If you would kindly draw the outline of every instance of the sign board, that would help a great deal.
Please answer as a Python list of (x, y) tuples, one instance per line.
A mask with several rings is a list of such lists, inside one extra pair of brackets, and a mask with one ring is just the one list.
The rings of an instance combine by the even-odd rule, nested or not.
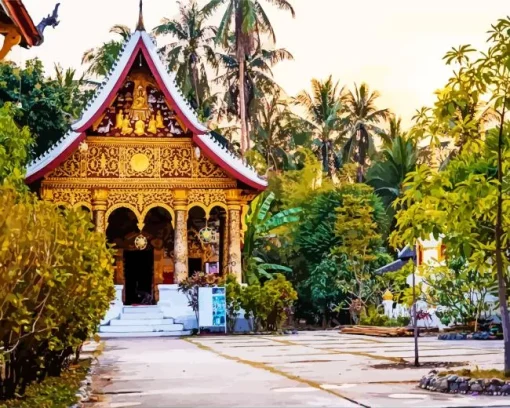
[(227, 327), (226, 302), (226, 291), (225, 287), (201, 287), (198, 289), (199, 323), (199, 327), (223, 327), (226, 333)]

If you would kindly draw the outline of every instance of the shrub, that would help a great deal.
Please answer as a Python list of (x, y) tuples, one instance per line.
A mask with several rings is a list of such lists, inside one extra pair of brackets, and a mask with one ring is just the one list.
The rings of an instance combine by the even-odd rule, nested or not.
[(0, 399), (13, 397), (16, 393), (23, 394), (28, 384), (36, 380), (40, 381), (48, 375), (59, 376), (71, 357), (86, 339), (94, 334), (114, 295), (113, 276), (113, 253), (107, 247), (104, 235), (91, 231), (91, 224), (87, 215), (80, 210), (60, 210), (53, 204), (38, 200), (34, 195), (19, 193), (9, 187), (0, 187), (0, 365)]
[(226, 289), (226, 296), (227, 318), (227, 328), (229, 332), (233, 332), (235, 328), (236, 323), (238, 314), (241, 309), (242, 303), (242, 289), (241, 285), (237, 281), (235, 275), (229, 274), (226, 279), (225, 283)]
[(385, 326), (390, 319), (385, 315), (379, 313), (378, 309), (373, 306), (369, 306), (367, 309), (363, 309), (360, 316), (360, 324), (368, 326)]
[(257, 283), (249, 286), (243, 290), (241, 300), (242, 306), (245, 311), (245, 317), (254, 319), (256, 329), (275, 331), (281, 329), (282, 325), (289, 313), (290, 309), (297, 298), (297, 293), (290, 282), (281, 274), (276, 274), (274, 279), (265, 282), (264, 287)]

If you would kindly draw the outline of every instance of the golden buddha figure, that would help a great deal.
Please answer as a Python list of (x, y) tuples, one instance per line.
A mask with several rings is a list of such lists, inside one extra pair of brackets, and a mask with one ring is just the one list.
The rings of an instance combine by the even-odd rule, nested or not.
[(122, 129), (123, 127), (124, 118), (123, 111), (121, 108), (116, 116), (116, 124), (115, 128), (118, 129)]
[(138, 88), (136, 95), (133, 102), (132, 108), (135, 109), (148, 109), (147, 94), (144, 88), (140, 85)]
[(157, 126), (157, 122), (154, 115), (152, 115), (150, 121), (149, 120), (149, 125), (147, 130), (148, 132), (153, 134), (157, 134), (158, 130)]
[(121, 134), (124, 135), (129, 135), (133, 132), (133, 128), (131, 126), (130, 120), (127, 116), (125, 119), (124, 117)]
[(141, 136), (145, 134), (145, 122), (140, 119), (138, 119), (135, 124), (135, 134), (138, 134), (136, 135)]
[(163, 117), (160, 110), (157, 111), (156, 120), (156, 125), (158, 129), (166, 128), (163, 122)]

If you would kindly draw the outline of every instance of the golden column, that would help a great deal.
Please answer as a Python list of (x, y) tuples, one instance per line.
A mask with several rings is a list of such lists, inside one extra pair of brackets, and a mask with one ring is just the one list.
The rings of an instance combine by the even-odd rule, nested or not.
[(174, 282), (179, 283), (188, 277), (188, 244), (187, 221), (187, 206), (188, 202), (187, 195), (187, 190), (174, 190), (174, 207), (176, 220), (175, 221), (174, 253)]
[(228, 208), (228, 221), (229, 225), (228, 242), (228, 271), (236, 276), (238, 282), (242, 282), (241, 239), (241, 231), (240, 227), (241, 223), (241, 194), (242, 190), (235, 189), (235, 190), (226, 190), (226, 196)]
[(107, 189), (96, 189), (92, 191), (92, 202), (93, 216), (96, 232), (106, 233), (106, 223), (105, 214), (107, 209), (108, 191)]

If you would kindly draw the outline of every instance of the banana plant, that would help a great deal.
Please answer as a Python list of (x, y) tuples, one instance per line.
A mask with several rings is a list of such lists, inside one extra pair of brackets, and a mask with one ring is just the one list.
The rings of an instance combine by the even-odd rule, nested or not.
[(254, 200), (250, 205), (250, 209), (246, 217), (247, 230), (245, 236), (243, 250), (243, 270), (245, 281), (249, 284), (257, 282), (262, 278), (267, 279), (273, 278), (271, 272), (293, 272), (290, 268), (269, 261), (265, 248), (270, 245), (271, 242), (278, 241), (278, 235), (276, 231), (278, 228), (299, 221), (302, 209), (298, 207), (289, 209), (273, 214), (270, 211), (271, 206), (275, 199), (275, 195), (272, 192), (266, 195), (261, 195)]

